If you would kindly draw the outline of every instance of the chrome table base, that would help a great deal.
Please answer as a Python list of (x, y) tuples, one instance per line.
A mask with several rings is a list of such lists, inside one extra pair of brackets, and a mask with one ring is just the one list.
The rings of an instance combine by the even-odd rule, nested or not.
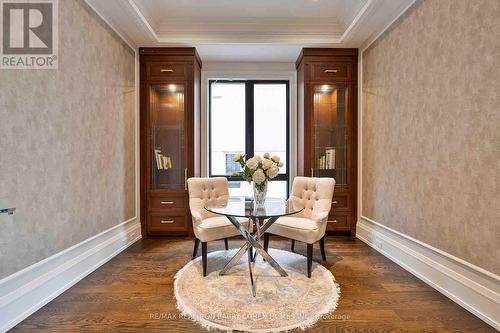
[[(283, 277), (287, 276), (287, 274), (281, 267), (264, 249), (260, 243), (260, 238), (264, 233), (279, 217), (275, 217), (269, 218), (262, 226), (262, 219), (254, 220), (257, 230), (251, 234), (235, 217), (227, 216), (230, 221), (238, 230), (246, 240), (246, 242), (230, 260), (226, 265), (219, 273), (219, 275), (227, 275), (228, 271), (237, 264), (237, 263), (246, 252), (248, 252), (248, 258), (249, 272), (253, 295), (255, 298), (256, 294), (255, 283), (253, 278), (252, 261), (255, 261), (257, 254), (258, 254), (264, 259)], [(253, 258), (251, 248), (255, 248), (256, 252)]]

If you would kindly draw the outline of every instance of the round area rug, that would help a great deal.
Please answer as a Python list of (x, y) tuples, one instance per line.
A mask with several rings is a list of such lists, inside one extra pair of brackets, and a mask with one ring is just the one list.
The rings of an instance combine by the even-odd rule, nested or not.
[(306, 257), (295, 253), (270, 248), (269, 253), (287, 273), (289, 277), (282, 277), (267, 263), (258, 256), (253, 268), (257, 296), (253, 298), (248, 270), (247, 255), (245, 254), (238, 264), (231, 269), (227, 275), (219, 276), (218, 273), (238, 250), (218, 251), (208, 254), (207, 276), (203, 278), (201, 257), (196, 258), (184, 266), (175, 276), (174, 291), (178, 308), (183, 316), (188, 317), (208, 329), (217, 329), (225, 331), (268, 332), (280, 332), (297, 328), (304, 329), (311, 326), (323, 316), (335, 309), (340, 295), (340, 290), (331, 272), (322, 266), (314, 262), (311, 278), (307, 278), (306, 266)]

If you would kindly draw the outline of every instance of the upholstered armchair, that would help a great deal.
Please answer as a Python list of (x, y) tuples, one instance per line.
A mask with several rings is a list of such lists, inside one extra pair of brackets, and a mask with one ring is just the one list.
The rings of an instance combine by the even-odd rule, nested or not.
[[(224, 239), (225, 243), (225, 249), (228, 250), (228, 243), (227, 238), (240, 235), (238, 231), (225, 216), (217, 215), (209, 212), (204, 208), (207, 203), (225, 204), (229, 198), (227, 178), (221, 177), (215, 177), (213, 178), (192, 178), (188, 179), (189, 204), (192, 217), (193, 229), (195, 236), (195, 241), (193, 253), (193, 259), (195, 258), (198, 251), (200, 241), (202, 245), (202, 254), (203, 276), (206, 276), (207, 268), (207, 242), (211, 241)], [(248, 229), (249, 223), (248, 219), (239, 219), (242, 224)]]
[(264, 246), (267, 252), (269, 241), (269, 234), (273, 234), (292, 239), (292, 251), (294, 251), (294, 245), (295, 241), (300, 241), (307, 244), (307, 272), (309, 279), (311, 275), (313, 244), (319, 240), (322, 259), (326, 261), (326, 254), (324, 246), (324, 237), (327, 224), (327, 220), (331, 207), (335, 183), (334, 178), (319, 178), (297, 177), (293, 180), (292, 191), (289, 199), (290, 203), (304, 208), (304, 210), (296, 215), (281, 217), (269, 228), (264, 236)]

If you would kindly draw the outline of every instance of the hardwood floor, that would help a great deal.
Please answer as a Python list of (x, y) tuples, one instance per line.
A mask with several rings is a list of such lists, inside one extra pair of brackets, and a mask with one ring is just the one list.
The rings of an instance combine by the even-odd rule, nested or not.
[[(207, 332), (189, 320), (180, 317), (175, 305), (173, 293), (173, 277), (178, 270), (192, 258), (193, 240), (186, 238), (147, 238), (136, 243), (14, 328), (13, 332)], [(349, 238), (327, 237), (326, 242), (327, 261), (322, 263), (331, 270), (341, 287), (341, 296), (338, 309), (307, 332), (496, 332), (491, 327), (360, 241)], [(291, 242), (271, 236), (270, 247), (289, 250)], [(208, 251), (224, 249), (224, 241), (208, 243)], [(306, 255), (306, 244), (296, 243), (295, 251)], [(229, 244), (233, 249), (242, 243), (242, 239), (230, 239)], [(319, 247), (315, 243), (314, 258), (318, 262), (321, 258)]]

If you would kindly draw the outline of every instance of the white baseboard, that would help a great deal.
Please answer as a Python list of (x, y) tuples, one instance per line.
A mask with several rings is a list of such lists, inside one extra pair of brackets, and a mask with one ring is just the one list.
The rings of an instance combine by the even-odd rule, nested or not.
[(0, 281), (0, 332), (5, 332), (13, 327), (92, 272), (141, 238), (140, 223), (137, 218), (132, 218), (99, 234), (9, 276)]
[(410, 237), (365, 217), (361, 217), (357, 224), (357, 232), (355, 236), (411, 273), (451, 299), (496, 329), (500, 331), (500, 277), (494, 274)]

